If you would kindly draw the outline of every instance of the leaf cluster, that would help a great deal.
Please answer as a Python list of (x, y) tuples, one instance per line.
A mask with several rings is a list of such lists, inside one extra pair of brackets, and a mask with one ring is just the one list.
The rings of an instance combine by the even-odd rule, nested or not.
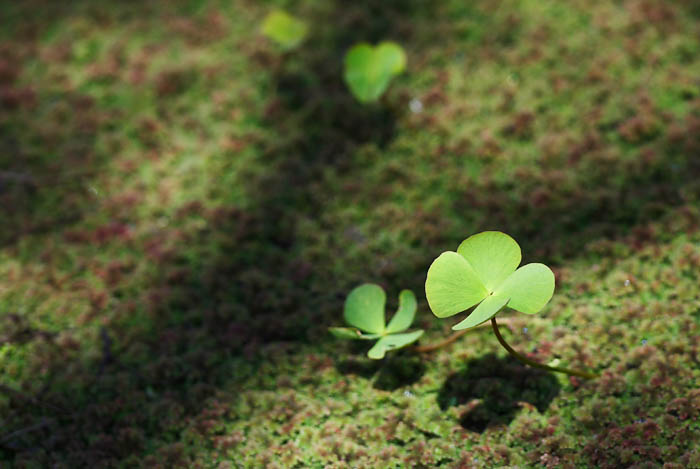
[[(505, 306), (527, 314), (534, 314), (542, 310), (552, 297), (555, 285), (554, 275), (550, 268), (540, 263), (531, 263), (519, 267), (522, 257), (520, 246), (513, 238), (504, 233), (496, 231), (487, 231), (472, 236), (464, 240), (455, 251), (446, 251), (433, 261), (428, 271), (425, 286), (426, 297), (433, 314), (439, 318), (446, 318), (475, 307), (467, 317), (452, 327), (454, 331), (472, 328), (492, 318)], [(386, 294), (380, 286), (373, 284), (364, 284), (351, 291), (345, 302), (344, 315), (346, 322), (354, 327), (333, 327), (329, 329), (336, 337), (345, 339), (378, 340), (368, 353), (369, 358), (382, 359), (386, 352), (406, 346), (415, 341), (423, 334), (423, 330), (405, 332), (414, 320), (417, 305), (415, 295), (409, 290), (403, 290), (399, 296), (399, 307), (389, 324), (385, 323)]]
[(344, 316), (347, 323), (355, 327), (330, 327), (330, 332), (338, 338), (346, 339), (377, 340), (375, 344), (368, 352), (368, 356), (373, 359), (380, 359), (384, 357), (386, 352), (404, 347), (414, 342), (424, 333), (423, 329), (404, 333), (411, 325), (414, 319), (417, 307), (415, 295), (409, 290), (400, 291), (398, 308), (388, 325), (385, 321), (385, 311), (386, 295), (383, 289), (375, 284), (364, 284), (352, 290), (345, 301)]
[[(349, 89), (358, 101), (365, 103), (376, 101), (381, 97), (388, 87), (393, 77), (403, 72), (406, 66), (406, 55), (403, 49), (399, 44), (389, 41), (385, 41), (373, 46), (368, 43), (363, 42), (356, 44), (345, 54), (344, 63), (344, 79)], [(274, 10), (267, 15), (263, 21), (261, 29), (261, 33), (276, 43), (284, 50), (292, 50), (302, 43), (308, 32), (308, 25), (303, 21), (281, 10)]]
[(460, 244), (456, 252), (448, 251), (441, 254), (431, 265), (428, 272), (425, 287), (427, 300), (432, 311), (439, 318), (450, 317), (477, 305), (469, 316), (454, 326), (454, 330), (467, 329), (478, 325), (492, 318), (505, 306), (527, 314), (536, 314), (549, 302), (553, 294), (555, 283), (554, 275), (550, 268), (540, 263), (532, 263), (519, 267), (521, 260), (521, 249), (515, 240), (506, 234), (496, 231), (487, 231), (469, 237)]

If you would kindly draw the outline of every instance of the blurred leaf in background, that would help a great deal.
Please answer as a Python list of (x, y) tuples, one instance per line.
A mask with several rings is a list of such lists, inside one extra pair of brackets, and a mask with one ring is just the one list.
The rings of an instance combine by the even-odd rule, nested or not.
[(362, 103), (376, 101), (385, 92), (392, 78), (402, 72), (406, 65), (406, 56), (402, 47), (394, 42), (385, 41), (375, 46), (365, 43), (356, 44), (347, 53), (345, 57), (345, 65), (344, 78), (354, 96)]
[(290, 50), (295, 48), (303, 41), (306, 36), (308, 31), (308, 27), (306, 23), (296, 18), (281, 10), (276, 10), (269, 13), (265, 18), (262, 25), (262, 33), (267, 37), (275, 42), (285, 50)]

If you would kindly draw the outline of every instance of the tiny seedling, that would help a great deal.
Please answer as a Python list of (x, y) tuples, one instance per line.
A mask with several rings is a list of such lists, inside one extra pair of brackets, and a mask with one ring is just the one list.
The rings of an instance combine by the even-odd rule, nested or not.
[(291, 50), (298, 46), (304, 39), (308, 31), (306, 23), (296, 18), (281, 10), (276, 10), (269, 13), (263, 21), (261, 30), (264, 35), (278, 44), (283, 50)]
[(365, 103), (376, 101), (384, 93), (393, 77), (399, 74), (406, 68), (406, 56), (402, 47), (394, 42), (385, 41), (375, 46), (365, 43), (356, 44), (346, 53), (344, 63), (345, 68), (344, 78), (351, 92), (360, 102)]
[(495, 316), (505, 306), (527, 314), (534, 314), (542, 310), (552, 297), (555, 285), (554, 275), (550, 268), (540, 263), (533, 263), (518, 267), (521, 261), (521, 249), (515, 240), (506, 234), (495, 231), (487, 231), (469, 237), (460, 244), (457, 250), (444, 252), (430, 265), (425, 285), (426, 296), (431, 309), (438, 318), (450, 317), (475, 306), (474, 310), (464, 319), (453, 326), (453, 330), (471, 329), (490, 319), (494, 332), (502, 346), (515, 357), (531, 366), (587, 378), (596, 377), (591, 373), (544, 365), (533, 361), (515, 351), (505, 342), (498, 329)]
[(387, 351), (394, 350), (404, 347), (414, 342), (423, 334), (423, 330), (405, 332), (411, 325), (414, 319), (417, 307), (415, 295), (409, 290), (400, 291), (398, 309), (389, 323), (385, 323), (385, 311), (386, 295), (383, 289), (375, 284), (364, 284), (352, 290), (345, 301), (344, 316), (347, 323), (354, 327), (333, 327), (329, 329), (334, 336), (343, 339), (378, 340), (368, 352), (368, 357), (372, 359), (382, 359)]

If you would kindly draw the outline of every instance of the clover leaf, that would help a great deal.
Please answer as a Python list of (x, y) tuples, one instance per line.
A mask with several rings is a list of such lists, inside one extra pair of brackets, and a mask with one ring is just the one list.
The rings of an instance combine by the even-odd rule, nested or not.
[(262, 33), (267, 37), (275, 42), (285, 50), (289, 50), (294, 48), (300, 44), (306, 36), (308, 29), (306, 23), (296, 18), (281, 10), (276, 10), (269, 13), (262, 22)]
[(545, 264), (531, 263), (518, 268), (521, 261), (521, 250), (516, 241), (506, 234), (496, 231), (488, 231), (471, 236), (462, 242), (456, 252), (450, 251), (442, 253), (431, 265), (428, 272), (425, 287), (426, 295), (430, 308), (437, 317), (443, 318), (455, 315), (477, 305), (469, 316), (454, 326), (453, 331), (474, 327), (492, 318), (504, 306), (529, 314), (537, 313), (546, 305), (553, 295), (555, 281), (553, 272)]
[(406, 56), (402, 47), (394, 42), (386, 41), (375, 46), (365, 43), (355, 44), (346, 54), (344, 64), (345, 65), (344, 78), (354, 96), (362, 103), (375, 101), (384, 93), (393, 77), (399, 74), (404, 70), (406, 63)]
[(385, 324), (385, 310), (386, 296), (384, 290), (376, 284), (364, 284), (352, 290), (345, 301), (344, 316), (347, 323), (354, 327), (329, 327), (330, 332), (338, 338), (345, 339), (377, 340), (376, 344), (367, 352), (370, 359), (382, 359), (387, 351), (398, 349), (414, 342), (424, 333), (423, 329), (404, 333), (410, 326), (414, 319), (417, 307), (416, 297), (411, 290), (402, 290), (399, 295), (399, 307), (389, 323)]

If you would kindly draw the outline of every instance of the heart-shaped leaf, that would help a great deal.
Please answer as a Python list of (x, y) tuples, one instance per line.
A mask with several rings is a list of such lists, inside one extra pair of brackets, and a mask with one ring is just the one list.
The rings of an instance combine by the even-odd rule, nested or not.
[(369, 357), (375, 359), (383, 358), (386, 351), (401, 348), (415, 341), (423, 334), (423, 330), (401, 333), (409, 328), (415, 316), (417, 305), (415, 296), (411, 290), (402, 290), (399, 296), (399, 308), (387, 327), (385, 324), (384, 312), (386, 297), (384, 291), (380, 286), (373, 284), (364, 284), (351, 291), (346, 300), (344, 311), (345, 320), (354, 328), (342, 327), (332, 327), (328, 330), (336, 337), (342, 339), (350, 339), (379, 340), (368, 352)]
[(504, 233), (495, 231), (487, 231), (472, 236), (463, 241), (457, 249), (458, 253), (468, 260), (481, 279), (487, 290), (491, 292), (516, 270), (521, 260), (521, 251), (519, 246), (513, 238)]
[(489, 293), (471, 264), (462, 256), (455, 252), (449, 251), (443, 253), (433, 262), (428, 271), (425, 287), (427, 300), (432, 311), (439, 318), (449, 317), (465, 310), (482, 301)]
[(394, 333), (401, 332), (409, 328), (414, 319), (417, 307), (417, 303), (416, 298), (412, 291), (408, 290), (402, 290), (399, 295), (399, 306), (397, 311), (387, 326), (386, 332), (391, 334)]
[(449, 251), (442, 254), (435, 260), (429, 269), (425, 285), (428, 302), (431, 309), (438, 318), (447, 317), (466, 310), (479, 303), (472, 313), (465, 319), (452, 328), (456, 330), (474, 327), (492, 317), (505, 305), (524, 313), (533, 314), (541, 310), (552, 297), (554, 289), (554, 276), (551, 270), (543, 264), (530, 264), (517, 268), (521, 260), (520, 247), (511, 237), (501, 232), (489, 231), (472, 236), (460, 244), (457, 253)]
[(346, 54), (344, 63), (345, 67), (344, 78), (354, 96), (362, 103), (375, 101), (384, 93), (393, 77), (399, 74), (404, 70), (406, 63), (406, 56), (401, 46), (393, 42), (386, 41), (375, 46), (365, 43), (356, 44)]
[(508, 306), (518, 311), (529, 314), (534, 314), (540, 311), (548, 302), (552, 297), (555, 286), (555, 278), (553, 273), (550, 268), (543, 264), (539, 263), (531, 263), (519, 268), (504, 281), (497, 289), (496, 294), (504, 295), (510, 298)]
[(344, 316), (347, 323), (366, 332), (378, 334), (383, 334), (385, 329), (385, 319), (384, 315), (386, 298), (384, 291), (381, 287), (375, 284), (364, 284), (351, 291), (346, 300), (344, 311)]
[(368, 354), (369, 358), (376, 359), (382, 359), (385, 355), (386, 351), (394, 350), (405, 346), (417, 340), (424, 332), (423, 330), (419, 330), (411, 332), (396, 334), (392, 334), (384, 336), (369, 350)]
[(306, 36), (308, 28), (306, 23), (296, 18), (281, 10), (276, 10), (269, 13), (262, 22), (262, 33), (267, 37), (279, 44), (284, 50), (289, 50), (294, 48), (300, 44)]

